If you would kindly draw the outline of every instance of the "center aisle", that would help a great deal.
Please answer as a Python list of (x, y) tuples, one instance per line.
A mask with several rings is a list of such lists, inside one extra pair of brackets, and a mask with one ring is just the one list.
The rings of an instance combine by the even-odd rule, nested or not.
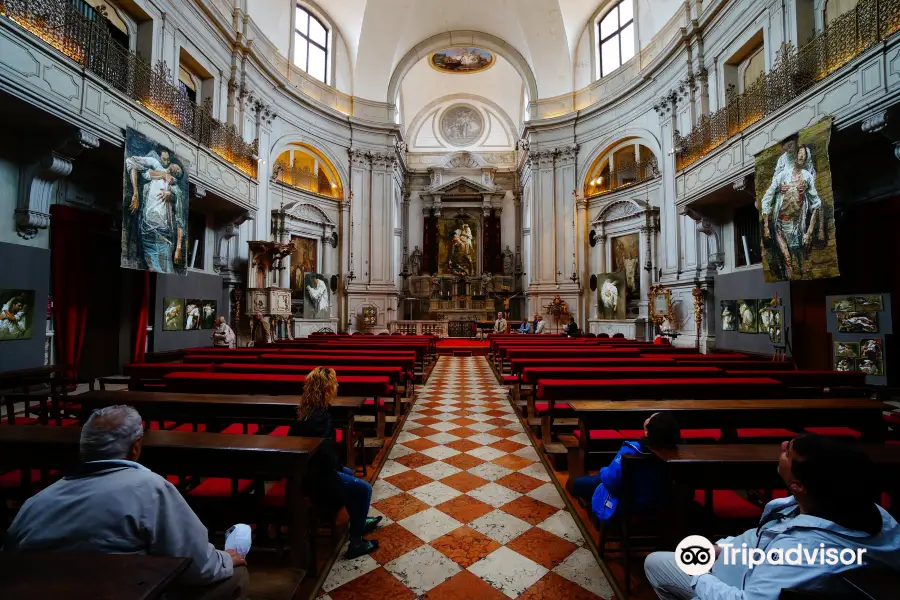
[(614, 594), (536, 452), (484, 357), (441, 357), (425, 386), (419, 388), (416, 402), (374, 486), (371, 516), (384, 515), (383, 525), (370, 537), (380, 541), (380, 549), (371, 555), (348, 561), (342, 558), (335, 563), (323, 587), (326, 599), (341, 600), (372, 598), (450, 600), (486, 600), (514, 598), (533, 600), (614, 598)]

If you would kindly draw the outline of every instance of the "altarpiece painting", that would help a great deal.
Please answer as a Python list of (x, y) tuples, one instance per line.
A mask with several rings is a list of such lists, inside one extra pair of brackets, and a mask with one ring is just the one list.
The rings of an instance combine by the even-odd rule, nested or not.
[(185, 274), (188, 245), (188, 168), (172, 150), (151, 140), (130, 127), (126, 131), (124, 171), (123, 214), (120, 264), (124, 268), (147, 270), (169, 274), (174, 273)]
[(312, 238), (297, 236), (292, 236), (291, 241), (293, 248), (291, 255), (291, 284), (292, 296), (299, 298), (303, 296), (304, 284), (304, 273), (314, 273), (318, 268), (318, 240)]
[(612, 239), (612, 262), (614, 271), (624, 273), (628, 301), (641, 300), (640, 279), (640, 241), (639, 232), (626, 235)]
[(764, 276), (766, 282), (817, 279), (839, 276), (836, 245), (832, 181), (828, 151), (832, 122), (830, 116), (756, 155), (755, 186), (761, 222)]
[(442, 219), (438, 222), (438, 275), (453, 275), (461, 277), (471, 277), (477, 275), (477, 245), (476, 232), (480, 229), (477, 219), (468, 215), (458, 215), (452, 218)]

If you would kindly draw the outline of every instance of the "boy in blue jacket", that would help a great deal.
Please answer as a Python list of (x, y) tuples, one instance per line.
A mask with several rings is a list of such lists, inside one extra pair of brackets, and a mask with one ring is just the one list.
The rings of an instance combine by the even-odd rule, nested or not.
[[(649, 416), (644, 423), (644, 437), (638, 441), (626, 441), (608, 467), (603, 467), (597, 475), (578, 478), (574, 483), (574, 495), (586, 504), (590, 504), (597, 519), (601, 522), (609, 521), (616, 513), (621, 492), (622, 462), (626, 455), (649, 454), (650, 447), (661, 448), (674, 447), (680, 440), (680, 431), (678, 425), (671, 413), (661, 412)], [(663, 482), (638, 479), (634, 493), (637, 502), (636, 511), (640, 511), (656, 498)]]
[[(673, 552), (653, 552), (645, 561), (645, 573), (659, 599), (742, 600), (778, 600), (782, 588), (835, 592), (843, 592), (841, 579), (829, 576), (858, 567), (856, 559), (861, 558), (862, 566), (873, 566), (900, 571), (900, 527), (895, 519), (874, 502), (877, 488), (871, 460), (865, 453), (832, 438), (805, 434), (782, 444), (778, 470), (792, 496), (767, 503), (758, 528), (749, 530), (738, 536), (718, 540), (715, 545), (716, 560), (709, 573), (689, 576), (678, 566)], [(774, 557), (750, 568), (734, 551), (744, 550), (762, 552)], [(790, 563), (792, 550), (796, 558), (816, 552), (841, 558)]]

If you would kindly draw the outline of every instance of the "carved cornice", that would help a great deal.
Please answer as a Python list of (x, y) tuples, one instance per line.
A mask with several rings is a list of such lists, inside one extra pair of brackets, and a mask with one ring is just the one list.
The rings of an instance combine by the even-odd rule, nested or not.
[(397, 157), (395, 152), (375, 152), (370, 154), (370, 158), (373, 169), (388, 170), (392, 170), (398, 161)]
[(348, 149), (348, 155), (351, 168), (369, 168), (371, 165), (371, 154), (363, 150), (352, 148)]
[(577, 144), (573, 144), (555, 149), (556, 155), (556, 164), (560, 166), (566, 166), (575, 164), (580, 146)]

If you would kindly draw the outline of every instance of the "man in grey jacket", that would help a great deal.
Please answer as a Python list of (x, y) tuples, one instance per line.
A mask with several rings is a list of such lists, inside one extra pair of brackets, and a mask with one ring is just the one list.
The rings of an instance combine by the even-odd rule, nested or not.
[(93, 412), (81, 432), (80, 452), (83, 463), (77, 471), (56, 482), (25, 502), (7, 532), (5, 551), (91, 552), (160, 555), (191, 558), (193, 562), (178, 582), (191, 587), (190, 596), (207, 600), (245, 599), (249, 583), (245, 559), (234, 551), (219, 551), (209, 542), (207, 530), (176, 488), (165, 479), (139, 464), (143, 434), (141, 417), (131, 406), (112, 406)]

